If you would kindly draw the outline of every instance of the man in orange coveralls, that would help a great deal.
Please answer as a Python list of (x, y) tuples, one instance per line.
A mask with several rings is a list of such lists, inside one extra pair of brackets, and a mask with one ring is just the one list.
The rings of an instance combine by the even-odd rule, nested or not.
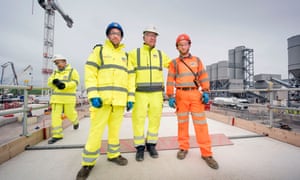
[(176, 112), (178, 121), (178, 141), (180, 149), (177, 154), (177, 158), (181, 160), (185, 158), (188, 152), (189, 146), (189, 113), (191, 112), (194, 127), (197, 141), (199, 145), (202, 157), (208, 165), (210, 167), (214, 169), (218, 169), (218, 164), (212, 156), (210, 137), (208, 131), (208, 127), (204, 110), (204, 104), (207, 104), (209, 100), (209, 79), (201, 60), (197, 57), (190, 54), (191, 40), (187, 34), (180, 34), (176, 40), (176, 47), (180, 55), (170, 63), (167, 81), (167, 95), (169, 98), (169, 107), (176, 108)]

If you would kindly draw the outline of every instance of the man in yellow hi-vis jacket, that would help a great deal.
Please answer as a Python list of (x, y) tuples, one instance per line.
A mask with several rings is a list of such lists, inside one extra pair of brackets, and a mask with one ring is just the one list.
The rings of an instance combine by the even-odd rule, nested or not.
[(57, 67), (57, 68), (48, 79), (48, 86), (52, 88), (53, 90), (50, 101), (52, 112), (51, 117), (52, 115), (52, 138), (48, 142), (48, 144), (53, 144), (59, 140), (63, 139), (62, 114), (66, 115), (69, 120), (73, 123), (73, 129), (79, 129), (79, 123), (78, 116), (77, 112), (75, 108), (76, 102), (76, 90), (79, 83), (79, 75), (76, 69), (72, 68), (67, 62), (66, 58), (61, 55), (56, 55), (53, 57), (53, 61)]
[[(149, 153), (152, 158), (158, 158), (158, 154), (155, 148), (158, 140), (158, 134), (163, 105), (164, 80), (163, 73), (163, 67), (168, 68), (170, 60), (168, 56), (163, 52), (155, 48), (158, 31), (154, 26), (150, 25), (144, 29), (143, 36), (144, 43), (142, 47), (132, 50), (129, 54), (129, 59), (133, 64), (135, 70), (136, 78), (136, 82), (135, 105), (133, 109), (132, 116), (132, 120), (134, 136), (134, 145), (137, 150), (136, 157), (136, 161), (144, 161), (144, 154), (145, 146)], [(144, 135), (145, 131), (145, 122), (148, 115), (148, 128), (147, 133), (148, 134)]]
[(107, 160), (123, 166), (128, 163), (127, 159), (120, 155), (120, 150), (119, 133), (123, 117), (125, 107), (129, 110), (133, 107), (134, 99), (134, 73), (132, 65), (127, 59), (127, 55), (123, 49), (124, 45), (121, 42), (123, 35), (123, 30), (120, 24), (114, 22), (109, 24), (106, 30), (107, 39), (104, 45), (96, 45), (89, 57), (85, 65), (85, 86), (87, 89), (88, 97), (91, 105), (90, 112), (91, 124), (88, 139), (82, 154), (82, 166), (77, 175), (77, 179), (86, 179), (92, 169), (95, 165), (100, 152), (102, 135), (106, 126), (108, 126), (108, 137)]

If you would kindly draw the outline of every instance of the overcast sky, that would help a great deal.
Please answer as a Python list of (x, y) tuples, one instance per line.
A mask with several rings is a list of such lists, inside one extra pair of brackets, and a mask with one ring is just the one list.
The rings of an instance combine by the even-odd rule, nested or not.
[[(287, 38), (300, 34), (300, 0), (294, 0), (219, 0), (154, 0), (150, 1), (144, 0), (80, 0), (58, 0), (61, 7), (74, 21), (73, 27), (70, 29), (57, 11), (55, 17), (54, 44), (54, 54), (62, 54), (68, 58), (68, 62), (79, 71), (82, 81), (84, 75), (83, 66), (94, 45), (102, 42), (106, 39), (105, 32), (106, 26), (113, 21), (119, 22), (123, 27), (125, 34), (123, 41), (127, 51), (142, 45), (142, 30), (149, 24), (153, 24), (158, 28), (160, 35), (157, 40), (157, 47), (167, 53), (172, 59), (179, 55), (175, 48), (175, 39), (181, 33), (190, 34), (192, 41), (191, 53), (200, 57), (207, 66), (222, 60), (228, 60), (228, 50), (241, 45), (254, 50), (254, 74), (266, 73), (281, 74), (283, 79), (288, 77), (288, 61)], [(35, 0), (0, 0), (0, 64), (10, 61), (14, 63), (18, 75), (28, 65), (33, 66), (33, 84), (41, 84), (42, 80), (41, 70), (43, 62), (44, 11)], [(10, 70), (6, 69), (7, 75)]]

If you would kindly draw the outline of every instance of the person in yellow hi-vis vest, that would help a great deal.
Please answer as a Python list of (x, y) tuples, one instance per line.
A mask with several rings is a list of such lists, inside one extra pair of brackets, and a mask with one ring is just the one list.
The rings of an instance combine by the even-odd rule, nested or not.
[(82, 153), (82, 166), (77, 175), (77, 179), (86, 179), (89, 175), (90, 172), (95, 165), (100, 152), (102, 136), (106, 126), (108, 126), (108, 137), (107, 160), (122, 166), (127, 165), (128, 161), (125, 157), (121, 156), (120, 150), (119, 133), (124, 114), (125, 106), (128, 112), (133, 107), (134, 99), (134, 93), (135, 79), (132, 65), (127, 59), (127, 53), (123, 50), (124, 46), (121, 42), (123, 35), (123, 30), (120, 24), (113, 22), (108, 25), (106, 32), (107, 39), (104, 45), (96, 45), (89, 57), (85, 65), (85, 87), (87, 88), (88, 98), (91, 104), (90, 111), (91, 124), (88, 139)]
[(63, 112), (73, 124), (73, 129), (79, 129), (79, 123), (78, 116), (77, 112), (75, 108), (76, 102), (76, 90), (80, 80), (79, 75), (76, 69), (72, 68), (67, 62), (66, 58), (61, 55), (56, 55), (53, 57), (53, 61), (57, 67), (57, 68), (48, 79), (48, 86), (52, 88), (53, 92), (51, 96), (50, 102), (52, 110), (52, 115), (51, 113), (52, 121), (52, 138), (48, 142), (48, 144), (53, 144), (59, 140), (63, 139), (62, 114)]
[[(143, 30), (143, 38), (144, 42), (142, 47), (133, 50), (129, 52), (129, 59), (133, 64), (136, 76), (136, 82), (135, 105), (132, 112), (132, 120), (134, 136), (134, 145), (137, 151), (136, 156), (136, 161), (143, 161), (145, 148), (146, 148), (152, 158), (158, 158), (158, 153), (156, 149), (156, 145), (158, 140), (158, 134), (162, 112), (163, 104), (164, 81), (163, 72), (163, 68), (168, 68), (170, 59), (165, 53), (155, 48), (158, 32), (155, 26), (150, 25)], [(147, 133), (145, 136), (145, 122), (148, 115), (148, 126)]]

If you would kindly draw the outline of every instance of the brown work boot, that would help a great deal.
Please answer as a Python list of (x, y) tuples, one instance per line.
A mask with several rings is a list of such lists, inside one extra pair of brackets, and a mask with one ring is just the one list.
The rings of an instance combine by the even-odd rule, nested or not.
[(127, 165), (128, 161), (128, 160), (120, 155), (118, 157), (114, 158), (108, 158), (107, 160), (109, 161), (114, 162), (119, 165), (123, 166)]
[(218, 163), (216, 161), (212, 156), (204, 157), (202, 155), (202, 159), (205, 160), (205, 161), (209, 167), (211, 167), (213, 169), (218, 169), (219, 167)]
[(94, 166), (82, 166), (82, 167), (78, 173), (76, 177), (76, 180), (86, 180), (88, 178), (89, 174)]
[(181, 160), (185, 158), (188, 152), (188, 150), (186, 150), (180, 149), (177, 153), (177, 158)]

